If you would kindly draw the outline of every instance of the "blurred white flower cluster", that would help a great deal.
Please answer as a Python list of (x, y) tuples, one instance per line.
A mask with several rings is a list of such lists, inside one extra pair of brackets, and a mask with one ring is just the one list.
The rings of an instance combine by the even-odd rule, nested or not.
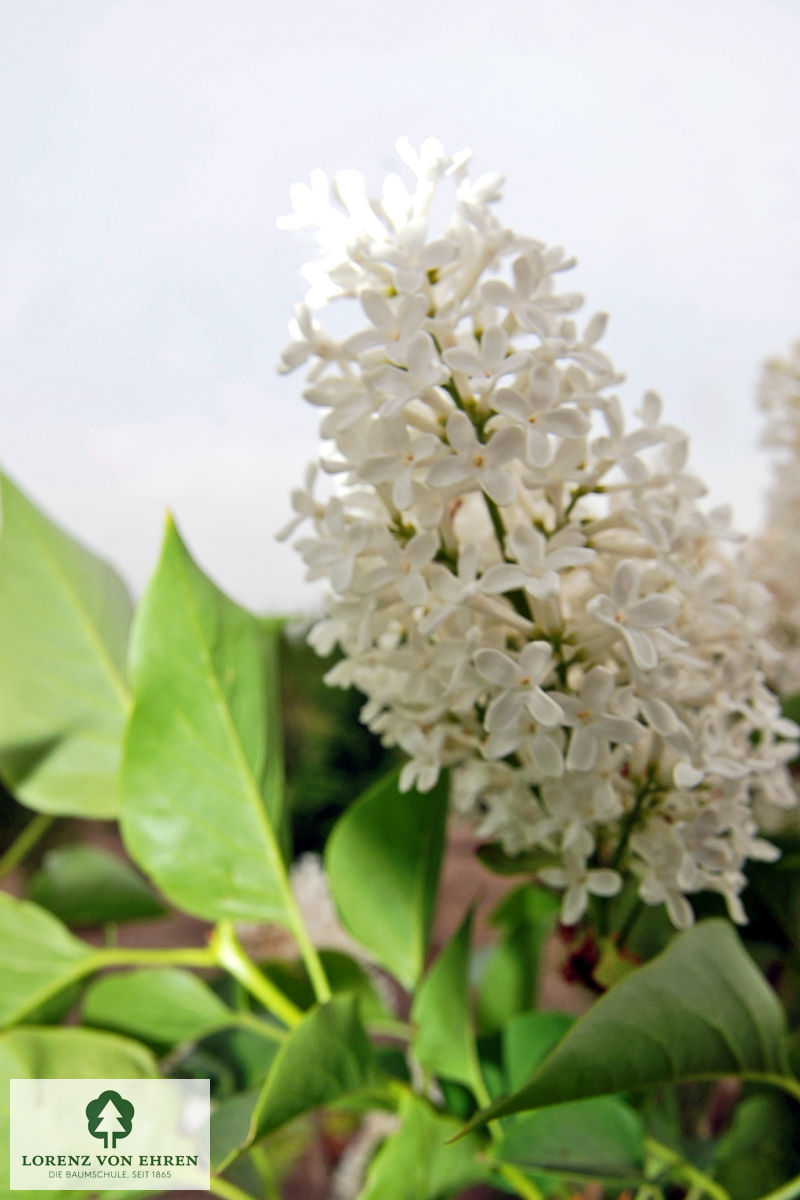
[(785, 358), (775, 358), (765, 363), (759, 391), (759, 402), (765, 417), (764, 445), (773, 451), (773, 469), (768, 501), (767, 523), (765, 531), (753, 545), (754, 572), (768, 587), (774, 599), (774, 616), (769, 635), (778, 652), (769, 672), (770, 680), (783, 696), (800, 693), (800, 342), (796, 342)]
[[(660, 398), (648, 392), (631, 426), (612, 388), (622, 379), (598, 345), (607, 321), (601, 313), (578, 325), (581, 296), (559, 287), (560, 275), (574, 264), (563, 251), (506, 228), (492, 212), (503, 180), (497, 174), (470, 180), (467, 153), (451, 157), (430, 140), (417, 151), (404, 141), (397, 147), (414, 183), (390, 175), (377, 198), (368, 197), (362, 176), (348, 171), (292, 189), (295, 214), (284, 226), (316, 228), (322, 257), (306, 270), (312, 290), (294, 314), (283, 370), (309, 363), (306, 398), (324, 411), (320, 434), (331, 443), (322, 468), (340, 479), (331, 499), (314, 497), (315, 468), (292, 497), (296, 516), (284, 536), (305, 520), (311, 526), (297, 542), (311, 579), (326, 578), (332, 591), (310, 641), (324, 655), (339, 647), (344, 657), (328, 676), (331, 684), (358, 687), (367, 697), (362, 716), (371, 729), (409, 755), (400, 786), (431, 789), (443, 767), (453, 768), (453, 804), (510, 853), (537, 846), (551, 857), (540, 878), (564, 891), (563, 922), (580, 919), (590, 894), (613, 895), (631, 873), (645, 903), (666, 905), (673, 923), (683, 928), (694, 919), (687, 895), (708, 888), (721, 893), (739, 921), (743, 860), (776, 856), (758, 834), (751, 807), (756, 796), (784, 808), (796, 802), (783, 764), (795, 753), (796, 726), (784, 720), (762, 674), (764, 589), (749, 581), (739, 561), (719, 547), (728, 527), (725, 513), (701, 511), (702, 485), (686, 471), (687, 436), (663, 420)], [(359, 327), (337, 338), (320, 324), (313, 310), (343, 297), (353, 301)], [(441, 233), (430, 229), (447, 188), (455, 203)]]

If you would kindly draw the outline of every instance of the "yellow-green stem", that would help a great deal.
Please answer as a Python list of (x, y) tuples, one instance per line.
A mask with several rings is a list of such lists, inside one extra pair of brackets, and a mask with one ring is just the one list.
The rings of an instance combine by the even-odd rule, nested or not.
[(543, 1200), (543, 1194), (533, 1181), (517, 1168), (509, 1164), (495, 1164), (499, 1174), (514, 1188), (518, 1195), (526, 1200)]
[(212, 947), (193, 947), (164, 949), (114, 946), (97, 949), (85, 963), (85, 973), (90, 973), (106, 966), (178, 966), (211, 968), (219, 964)]
[(295, 1026), (302, 1020), (303, 1014), (255, 965), (245, 952), (238, 940), (231, 922), (223, 921), (216, 926), (210, 945), (216, 963), (224, 968), (249, 990), (254, 997), (269, 1011), (291, 1028)]
[(212, 1177), (210, 1181), (210, 1192), (224, 1200), (256, 1200), (253, 1196), (223, 1178), (217, 1177)]
[(284, 1031), (259, 1018), (255, 1014), (239, 1011), (232, 1015), (231, 1024), (252, 1032), (273, 1042), (282, 1043), (286, 1035)]
[(315, 993), (316, 1000), (320, 1003), (324, 1003), (331, 999), (331, 991), (328, 980), (317, 950), (311, 939), (298, 908), (292, 915), (293, 919), (292, 930)]
[(794, 1078), (786, 1076), (767, 1075), (762, 1077), (768, 1082), (780, 1088), (792, 1096), (795, 1101), (800, 1102), (800, 1082)]
[(679, 1174), (693, 1187), (697, 1187), (714, 1200), (732, 1200), (726, 1189), (716, 1181), (689, 1162), (681, 1155), (669, 1147), (651, 1138), (645, 1138), (645, 1148), (648, 1154)]
[(12, 844), (0, 858), (0, 879), (6, 875), (23, 860), (30, 851), (40, 840), (54, 822), (56, 818), (49, 814), (39, 813), (30, 820)]
[(266, 1149), (261, 1145), (253, 1145), (249, 1152), (250, 1159), (258, 1172), (265, 1191), (265, 1200), (281, 1200), (277, 1178), (271, 1164)]

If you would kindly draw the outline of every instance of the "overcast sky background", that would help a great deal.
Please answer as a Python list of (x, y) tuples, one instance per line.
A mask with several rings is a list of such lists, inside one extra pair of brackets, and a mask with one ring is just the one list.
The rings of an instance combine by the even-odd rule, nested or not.
[(520, 231), (568, 246), (580, 259), (570, 283), (613, 317), (604, 346), (629, 378), (621, 394), (629, 410), (647, 386), (663, 392), (669, 417), (692, 433), (694, 466), (747, 529), (758, 525), (767, 473), (753, 396), (760, 362), (800, 335), (800, 7), (795, 0), (560, 0), (474, 4), (444, 0), (291, 4), (236, 0), (3, 0), (0, 4), (0, 272), (0, 463), (63, 523), (113, 560), (139, 591), (158, 553), (164, 507), (170, 505), (194, 553), (225, 589), (246, 603), (275, 612), (308, 608), (314, 600), (296, 555), (273, 538), (289, 514), (288, 494), (316, 449), (316, 413), (300, 399), (301, 377), (274, 375), (291, 305), (303, 295), (304, 240), (274, 227), (288, 206), (288, 185), (314, 168), (359, 167), (374, 186), (395, 165), (394, 139), (437, 135), (449, 149), (474, 148), (476, 171), (503, 169), (508, 180), (501, 216)]

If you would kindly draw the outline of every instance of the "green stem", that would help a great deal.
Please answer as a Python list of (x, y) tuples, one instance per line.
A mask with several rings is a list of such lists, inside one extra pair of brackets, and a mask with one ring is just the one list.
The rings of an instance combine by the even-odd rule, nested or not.
[(644, 909), (644, 902), (637, 898), (621, 927), (617, 936), (617, 945), (618, 949), (624, 948), (633, 928)]
[(653, 794), (652, 781), (648, 778), (637, 793), (632, 808), (622, 820), (621, 825), (621, 836), (609, 865), (613, 870), (618, 867), (625, 853), (631, 835), (638, 821), (645, 799)]
[(495, 1166), (499, 1173), (515, 1190), (518, 1196), (522, 1197), (526, 1200), (543, 1200), (543, 1194), (533, 1181), (526, 1176), (521, 1170), (509, 1164), (496, 1163)]
[(731, 1200), (729, 1193), (716, 1181), (689, 1162), (681, 1155), (669, 1147), (649, 1137), (644, 1139), (647, 1153), (678, 1173), (693, 1187), (697, 1187), (714, 1200)]
[[(795, 1101), (800, 1102), (800, 1082), (792, 1077), (779, 1075), (767, 1074), (761, 1075), (757, 1074), (749, 1077), (766, 1082), (781, 1089), (793, 1097)], [(746, 1074), (742, 1078), (749, 1078)]]
[(288, 1026), (292, 1028), (302, 1020), (303, 1014), (255, 965), (245, 952), (238, 940), (232, 922), (222, 921), (216, 927), (211, 940), (210, 948), (214, 956), (214, 962), (223, 967), (249, 990), (260, 1003)]
[(265, 1191), (265, 1200), (281, 1200), (277, 1178), (271, 1164), (265, 1148), (261, 1145), (253, 1145), (249, 1151), (250, 1159), (258, 1172)]
[[(484, 492), (483, 496), (503, 560), (508, 561), (505, 552), (505, 541), (507, 533), (499, 507), (491, 497)], [(527, 620), (533, 620), (533, 614), (526, 594), (523, 589), (518, 588), (505, 594), (519, 616)]]
[[(268, 620), (264, 625), (268, 635), (265, 642), (265, 674), (268, 684), (267, 712), (273, 718), (268, 722), (267, 771), (264, 782), (266, 795), (270, 797), (273, 811), (284, 812), (285, 772), (283, 730), (280, 719), (281, 707), (280, 674), (280, 630), (284, 622), (280, 620)], [(285, 900), (292, 931), (302, 958), (308, 972), (317, 1001), (322, 1004), (330, 999), (331, 993), (328, 981), (317, 951), (310, 937), (289, 882), (285, 878)]]
[(306, 968), (318, 1003), (325, 1003), (331, 999), (331, 989), (322, 963), (319, 954), (310, 937), (304, 921), (298, 908), (294, 905), (294, 911), (290, 913), (292, 920), (292, 929), (297, 945)]
[(256, 1200), (253, 1196), (226, 1180), (220, 1177), (211, 1177), (209, 1188), (210, 1192), (224, 1200)]
[(40, 840), (54, 822), (56, 818), (50, 814), (40, 813), (31, 819), (12, 844), (0, 858), (0, 879), (6, 875), (23, 860), (30, 851)]
[(218, 960), (211, 947), (195, 947), (162, 949), (112, 946), (96, 950), (89, 959), (83, 961), (87, 964), (84, 974), (93, 972), (107, 966), (166, 966), (211, 967), (218, 965)]
[[(506, 562), (505, 543), (507, 532), (498, 505), (484, 491), (483, 495), (502, 557)], [(468, 410), (452, 375), (443, 386), (459, 409), (467, 415), (477, 431), (479, 439), (483, 440), (483, 422), (476, 422), (473, 415)], [(518, 615), (527, 620), (533, 620), (533, 614), (526, 594), (523, 589), (516, 589), (505, 594)], [(442, 351), (438, 341), (434, 338), (436, 349), (443, 361)]]
[(259, 1018), (255, 1014), (239, 1011), (232, 1015), (231, 1024), (274, 1042), (283, 1043), (285, 1036), (285, 1032)]

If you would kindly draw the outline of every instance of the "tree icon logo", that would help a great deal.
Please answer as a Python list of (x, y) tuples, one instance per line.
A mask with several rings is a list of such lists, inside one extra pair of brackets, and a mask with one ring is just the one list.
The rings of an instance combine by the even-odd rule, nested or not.
[(114, 1090), (106, 1090), (88, 1104), (85, 1111), (89, 1130), (92, 1136), (104, 1139), (105, 1149), (114, 1149), (118, 1139), (127, 1137), (131, 1132), (134, 1114), (134, 1106)]

